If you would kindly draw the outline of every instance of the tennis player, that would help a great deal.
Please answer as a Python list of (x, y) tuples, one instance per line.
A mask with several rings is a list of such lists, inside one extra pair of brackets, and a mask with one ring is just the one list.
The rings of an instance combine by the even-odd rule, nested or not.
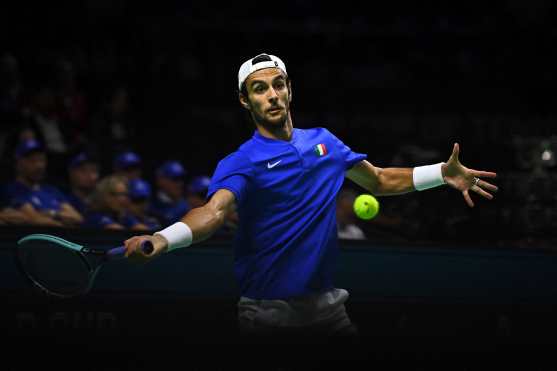
[[(332, 274), (339, 251), (337, 244), (336, 197), (346, 177), (376, 196), (402, 194), (447, 185), (461, 192), (467, 204), (473, 207), (471, 191), (490, 200), (497, 187), (479, 177), (494, 178), (496, 173), (470, 169), (459, 163), (459, 144), (455, 143), (448, 162), (410, 168), (380, 168), (365, 160), (367, 155), (355, 152), (325, 128), (294, 129), (291, 113), (292, 87), (284, 62), (274, 55), (261, 54), (242, 63), (238, 75), (239, 101), (251, 116), (256, 128), (252, 138), (219, 162), (211, 181), (205, 205), (191, 210), (178, 222), (150, 236), (136, 236), (125, 241), (128, 257), (137, 261), (148, 261), (161, 254), (208, 239), (223, 223), (227, 214), (234, 210), (238, 211), (240, 218), (235, 244), (235, 272), (241, 295), (238, 305), (239, 327), (248, 333), (315, 333), (331, 335), (354, 334), (357, 330), (347, 315), (344, 304), (350, 294), (344, 289), (335, 287)], [(152, 240), (156, 251), (148, 257), (137, 248), (143, 240)]]

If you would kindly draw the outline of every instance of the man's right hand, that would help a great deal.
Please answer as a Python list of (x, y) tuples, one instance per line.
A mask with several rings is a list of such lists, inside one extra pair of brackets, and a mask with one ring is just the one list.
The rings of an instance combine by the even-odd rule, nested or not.
[[(135, 236), (123, 242), (126, 248), (125, 256), (131, 261), (135, 263), (146, 263), (150, 261), (166, 251), (167, 247), (167, 242), (165, 238), (159, 235), (144, 235), (140, 236)], [(140, 247), (142, 243), (147, 240), (153, 244), (154, 250), (151, 254), (148, 255), (144, 253)]]

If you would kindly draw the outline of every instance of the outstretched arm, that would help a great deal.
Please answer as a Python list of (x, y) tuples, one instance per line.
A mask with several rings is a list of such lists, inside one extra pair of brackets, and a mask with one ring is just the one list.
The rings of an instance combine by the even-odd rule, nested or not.
[[(416, 173), (416, 168), (379, 168), (364, 160), (354, 165), (346, 174), (348, 178), (373, 194), (379, 196), (403, 194), (419, 189), (416, 185), (416, 181), (424, 181)], [(463, 195), (466, 202), (470, 207), (475, 206), (469, 194), (470, 190), (477, 193), (483, 197), (491, 200), (493, 197), (490, 192), (495, 192), (499, 189), (494, 185), (486, 181), (479, 179), (479, 177), (496, 178), (496, 173), (492, 172), (475, 170), (467, 168), (460, 163), (459, 158), (459, 146), (456, 142), (453, 147), (453, 151), (448, 161), (440, 165), (439, 179), (443, 182), (460, 191)], [(430, 187), (426, 185), (420, 189), (426, 189)]]
[[(186, 225), (191, 231), (191, 243), (196, 243), (204, 240), (208, 238), (222, 226), (228, 213), (234, 210), (236, 206), (235, 197), (233, 193), (225, 189), (219, 189), (204, 206), (190, 210), (180, 221)], [(126, 250), (126, 255), (136, 261), (143, 262), (151, 259), (167, 251), (168, 249), (169, 241), (159, 233), (152, 235), (135, 236), (125, 241)], [(148, 256), (142, 253), (139, 247), (144, 240), (150, 240), (155, 248), (154, 252)]]

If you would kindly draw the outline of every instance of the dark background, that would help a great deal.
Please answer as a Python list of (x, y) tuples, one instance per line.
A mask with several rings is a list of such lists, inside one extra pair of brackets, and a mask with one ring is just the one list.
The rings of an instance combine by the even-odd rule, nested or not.
[[(478, 206), (470, 210), (459, 193), (446, 189), (382, 199), (382, 214), (399, 218), (398, 224), (390, 227), (364, 224), (367, 234), (394, 236), (405, 241), (487, 243), (498, 246), (551, 247), (555, 237), (555, 112), (555, 37), (554, 7), (550, 1), (501, 1), (483, 5), (448, 4), (435, 6), (418, 4), (345, 5), (319, 5), (306, 1), (207, 5), (201, 1), (143, 5), (127, 1), (88, 1), (54, 5), (21, 4), (2, 14), (2, 52), (16, 56), (25, 90), (29, 91), (54, 77), (52, 63), (60, 58), (72, 61), (80, 90), (86, 98), (90, 115), (99, 111), (107, 89), (124, 84), (130, 92), (135, 133), (128, 146), (143, 155), (149, 171), (166, 158), (180, 158), (191, 174), (212, 174), (217, 162), (251, 136), (253, 128), (237, 101), (237, 72), (241, 62), (262, 52), (276, 54), (285, 61), (294, 88), (293, 117), (295, 127), (325, 126), (356, 151), (367, 153), (371, 162), (381, 167), (422, 165), (447, 160), (456, 140), (461, 144), (461, 162), (472, 168), (497, 171), (500, 191), (491, 203), (472, 195)], [(5, 177), (11, 167), (9, 146), (2, 155), (6, 168)], [(103, 142), (93, 139), (90, 143), (102, 149)], [(1, 126), (8, 131), (13, 122), (4, 121)]]
[[(217, 162), (249, 138), (254, 130), (237, 102), (237, 71), (242, 62), (264, 51), (284, 59), (294, 88), (293, 117), (295, 127), (325, 126), (356, 151), (367, 153), (371, 162), (382, 167), (423, 165), (447, 160), (455, 140), (461, 144), (461, 162), (472, 168), (497, 171), (499, 192), (491, 203), (473, 195), (477, 208), (469, 209), (459, 193), (446, 188), (380, 199), (382, 214), (398, 220), (393, 226), (362, 222), (370, 241), (350, 244), (342, 255), (354, 265), (342, 267), (354, 293), (349, 313), (374, 335), (386, 365), (409, 360), (398, 353), (403, 348), (411, 361), (431, 359), (441, 344), (449, 347), (444, 369), (468, 369), (464, 352), (477, 345), (481, 354), (498, 350), (491, 344), (518, 345), (502, 357), (493, 357), (493, 370), (514, 361), (507, 355), (524, 356), (526, 370), (534, 364), (543, 369), (539, 356), (527, 357), (523, 344), (554, 343), (555, 297), (552, 291), (554, 254), (538, 253), (540, 249), (553, 250), (557, 229), (555, 145), (557, 108), (555, 102), (557, 25), (552, 1), (498, 1), (481, 4), (370, 3), (364, 6), (342, 1), (327, 5), (306, 1), (209, 4), (203, 1), (140, 4), (126, 0), (36, 4), (22, 1), (5, 7), (0, 16), (0, 53), (10, 53), (17, 58), (25, 93), (54, 78), (53, 63), (61, 58), (73, 62), (79, 89), (88, 102), (88, 118), (100, 111), (108, 90), (120, 84), (129, 87), (135, 132), (128, 146), (142, 154), (149, 174), (164, 158), (181, 158), (190, 174), (212, 174)], [(103, 276), (106, 288), (123, 279), (141, 291), (137, 298), (126, 291), (102, 292), (71, 303), (40, 301), (19, 286), (20, 280), (3, 280), (6, 303), (2, 317), (18, 335), (16, 315), (36, 311), (42, 314), (113, 312), (126, 319), (123, 330), (130, 332), (119, 337), (99, 337), (101, 345), (124, 343), (137, 354), (144, 351), (141, 335), (142, 325), (170, 335), (180, 330), (180, 340), (190, 345), (199, 339), (188, 337), (187, 328), (201, 317), (205, 322), (235, 326), (235, 297), (219, 296), (221, 308), (186, 295), (178, 307), (172, 297), (149, 295), (133, 282), (140, 274), (125, 276)], [(1, 154), (4, 181), (11, 176), (12, 162), (10, 140), (18, 121), (7, 119), (0, 122), (0, 130), (7, 138)], [(74, 240), (111, 246), (129, 235), (73, 231), (62, 231)], [(162, 356), (169, 349), (183, 362), (194, 352), (166, 337), (153, 337)], [(200, 357), (226, 366), (229, 358), (219, 359), (218, 341), (206, 332), (210, 346), (198, 345)], [(15, 237), (41, 230), (3, 227), (1, 233), (5, 256), (10, 255)], [(402, 279), (416, 285), (400, 285), (400, 297), (384, 298), (354, 289), (357, 281), (364, 288), (392, 293)], [(360, 253), (380, 254), (388, 263), (380, 271), (368, 270)], [(412, 251), (383, 248), (390, 240), (409, 248), (426, 245), (442, 247), (447, 251)], [(213, 278), (203, 282), (212, 288), (205, 295), (220, 295), (216, 287), (228, 287), (229, 281)], [(144, 357), (128, 359), (136, 367), (164, 359)], [(218, 241), (217, 250), (231, 260), (228, 240)], [(246, 350), (238, 346), (234, 360), (244, 366)], [(207, 277), (220, 265), (197, 266)], [(26, 331), (18, 337), (22, 350), (30, 341)], [(163, 278), (151, 284), (165, 288), (167, 272), (161, 269)], [(157, 321), (142, 321), (145, 313), (157, 314)], [(77, 336), (62, 338), (60, 346), (67, 347)], [(94, 139), (88, 143), (102, 151), (103, 141)], [(482, 296), (454, 300), (461, 292)], [(453, 267), (459, 267), (449, 281), (443, 276)], [(96, 369), (110, 369), (99, 356)], [(413, 256), (406, 265), (400, 266), (401, 256)], [(63, 174), (51, 174), (55, 181), (64, 181)], [(182, 261), (195, 265), (186, 252)], [(528, 258), (516, 249), (530, 249)], [(429, 290), (429, 297), (412, 297)], [(87, 328), (83, 337), (95, 337)], [(393, 275), (393, 268), (401, 269), (400, 275)], [(195, 290), (197, 281), (185, 288)], [(358, 275), (351, 268), (361, 267)]]

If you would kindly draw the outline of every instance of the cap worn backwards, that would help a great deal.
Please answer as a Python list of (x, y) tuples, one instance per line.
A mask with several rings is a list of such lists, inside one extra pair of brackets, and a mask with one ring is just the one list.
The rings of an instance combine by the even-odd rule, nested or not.
[(249, 59), (241, 65), (238, 74), (238, 87), (240, 91), (243, 84), (249, 75), (256, 71), (266, 68), (279, 68), (287, 75), (286, 67), (283, 61), (278, 57), (270, 54), (262, 53), (253, 58)]

